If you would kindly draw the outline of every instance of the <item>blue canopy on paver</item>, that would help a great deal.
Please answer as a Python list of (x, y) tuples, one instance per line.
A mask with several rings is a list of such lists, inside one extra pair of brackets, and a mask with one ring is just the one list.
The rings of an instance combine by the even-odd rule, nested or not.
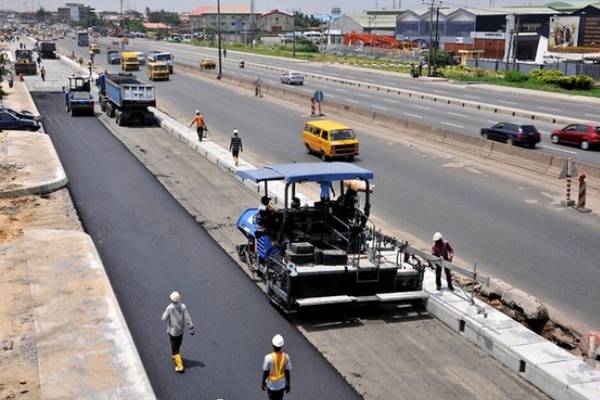
[(366, 180), (373, 179), (373, 172), (369, 170), (350, 163), (341, 162), (321, 163), (316, 162), (312, 163), (294, 163), (273, 165), (269, 165), (262, 168), (249, 170), (241, 170), (236, 173), (243, 179), (248, 179), (257, 182), (277, 180), (283, 180), (290, 183), (297, 182), (311, 182), (334, 181), (357, 179), (362, 179)]

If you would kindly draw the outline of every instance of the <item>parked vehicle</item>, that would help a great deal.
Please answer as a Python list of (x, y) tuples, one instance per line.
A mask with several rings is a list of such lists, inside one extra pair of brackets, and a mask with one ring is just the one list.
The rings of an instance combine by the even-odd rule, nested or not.
[(121, 59), (119, 50), (112, 49), (108, 49), (107, 52), (107, 63), (111, 65), (117, 64), (121, 64)]
[(124, 71), (138, 71), (139, 69), (140, 64), (138, 58), (137, 53), (133, 52), (122, 52), (121, 55), (121, 69)]
[(486, 139), (501, 141), (511, 145), (516, 144), (525, 145), (533, 149), (541, 140), (541, 136), (536, 127), (532, 125), (513, 123), (501, 122), (489, 128), (481, 128), (481, 136)]
[(147, 59), (148, 61), (159, 62), (163, 62), (167, 64), (170, 73), (172, 74), (173, 72), (174, 57), (171, 53), (165, 52), (152, 51), (148, 53)]
[(153, 86), (144, 84), (139, 81), (136, 76), (131, 74), (119, 73), (121, 74), (101, 74), (96, 81), (99, 91), (99, 101), (101, 109), (104, 112), (110, 117), (115, 117), (116, 122), (119, 126), (123, 126), (127, 124), (146, 125), (152, 125), (156, 123), (155, 117), (148, 109), (148, 107), (156, 107), (155, 90)]
[(216, 64), (215, 60), (206, 58), (200, 61), (200, 69), (214, 69), (216, 68)]
[(26, 75), (37, 75), (37, 66), (34, 59), (32, 50), (20, 49), (15, 51), (15, 61), (14, 65), (15, 73), (17, 76), (21, 74)]
[(40, 129), (40, 124), (36, 117), (29, 113), (22, 112), (18, 112), (9, 108), (0, 108), (0, 130), (19, 130), (36, 131)]
[(560, 129), (554, 130), (551, 135), (551, 141), (555, 144), (566, 144), (577, 145), (583, 150), (588, 150), (592, 147), (600, 145), (600, 126), (585, 124), (572, 124)]
[(345, 158), (352, 161), (359, 153), (359, 142), (351, 128), (345, 125), (329, 120), (315, 120), (306, 122), (303, 132), (303, 141), (309, 154), (318, 154), (324, 162), (334, 158)]
[(303, 85), (304, 83), (304, 76), (301, 74), (297, 72), (283, 72), (280, 78), (280, 82), (286, 84), (292, 84)]
[(90, 92), (90, 79), (91, 78), (73, 75), (68, 78), (65, 96), (65, 106), (66, 112), (70, 113), (71, 116), (82, 115), (87, 115), (94, 116), (94, 99)]
[(152, 81), (159, 80), (169, 80), (169, 72), (167, 64), (163, 62), (148, 62), (146, 69), (148, 79)]
[(146, 60), (145, 53), (141, 51), (135, 51), (134, 53), (138, 54), (137, 55), (138, 61), (140, 65), (144, 65), (146, 64)]
[(46, 41), (40, 43), (40, 57), (43, 59), (56, 59), (56, 44), (52, 42)]

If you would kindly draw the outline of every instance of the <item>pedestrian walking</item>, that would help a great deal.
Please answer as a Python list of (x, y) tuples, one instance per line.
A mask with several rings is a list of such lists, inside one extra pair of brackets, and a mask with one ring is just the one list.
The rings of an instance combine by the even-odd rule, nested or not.
[(223, 57), (226, 58), (227, 56), (227, 49), (225, 48), (223, 48)]
[(195, 335), (195, 329), (192, 320), (185, 304), (181, 303), (181, 296), (176, 290), (169, 295), (171, 303), (166, 308), (162, 316), (162, 320), (166, 322), (167, 326), (166, 331), (169, 337), (172, 356), (176, 372), (183, 373), (184, 369), (183, 360), (181, 356), (180, 350), (182, 343), (185, 326), (187, 325), (190, 335)]
[(7, 77), (9, 88), (13, 88), (14, 84), (14, 76), (12, 72), (10, 71), (7, 72)]
[(233, 135), (230, 142), (229, 150), (230, 150), (236, 166), (240, 165), (239, 164), (239, 153), (243, 151), (243, 147), (242, 140), (239, 136), (239, 133), (237, 129), (233, 129)]
[(261, 390), (267, 391), (269, 400), (282, 400), (285, 393), (289, 393), (291, 385), (291, 370), (292, 368), (290, 359), (287, 353), (283, 352), (284, 340), (280, 334), (276, 334), (272, 340), (273, 352), (265, 355), (262, 368), (263, 372), (261, 380)]
[(38, 55), (37, 58), (37, 62), (38, 66), (40, 66), (42, 62), (41, 56)]
[[(454, 255), (454, 251), (448, 241), (444, 240), (442, 235), (440, 232), (436, 232), (433, 236), (433, 242), (431, 253), (435, 256), (441, 258), (447, 262), (451, 262)], [(452, 280), (452, 274), (449, 268), (444, 267), (444, 271), (446, 276), (447, 284), (449, 290), (452, 291), (454, 290)], [(435, 270), (436, 274), (436, 286), (438, 291), (441, 290), (441, 266), (437, 265)]]
[(262, 92), (262, 80), (260, 76), (255, 80), (254, 85), (255, 83), (255, 96), (258, 97), (263, 97)]
[(43, 82), (44, 80), (45, 82), (46, 72), (45, 68), (43, 65), (40, 70), (40, 76)]
[(196, 110), (195, 116), (190, 125), (191, 128), (194, 124), (196, 125), (196, 129), (199, 141), (202, 142), (204, 136), (204, 132), (207, 130), (204, 117), (201, 115), (199, 110)]

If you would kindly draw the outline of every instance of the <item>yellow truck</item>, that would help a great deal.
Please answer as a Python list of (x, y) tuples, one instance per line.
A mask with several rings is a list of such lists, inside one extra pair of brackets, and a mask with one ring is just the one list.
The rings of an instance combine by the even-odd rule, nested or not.
[(124, 71), (139, 71), (140, 65), (137, 53), (133, 52), (121, 52), (121, 69)]
[(306, 122), (303, 132), (303, 141), (309, 154), (318, 154), (324, 162), (332, 159), (345, 158), (352, 161), (359, 153), (359, 142), (355, 134), (351, 128), (345, 125), (329, 120), (314, 120)]
[(163, 62), (148, 62), (146, 66), (147, 75), (148, 79), (152, 81), (159, 80), (169, 80), (169, 72), (168, 65)]

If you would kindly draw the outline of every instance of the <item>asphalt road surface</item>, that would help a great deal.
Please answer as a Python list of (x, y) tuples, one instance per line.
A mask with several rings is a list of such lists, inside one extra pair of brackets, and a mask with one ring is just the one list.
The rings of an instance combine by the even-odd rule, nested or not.
[[(301, 334), (270, 305), (261, 291), (162, 186), (95, 117), (72, 118), (64, 112), (62, 93), (34, 92), (34, 98), (70, 180), (69, 186), (86, 230), (92, 237), (100, 253), (139, 352), (158, 399), (266, 399), (266, 394), (259, 389), (262, 357), (270, 350), (270, 339), (276, 332), (284, 335), (293, 366), (291, 399), (357, 399), (361, 398)], [(180, 291), (197, 328), (196, 336), (185, 335), (182, 352), (188, 369), (183, 376), (173, 372), (167, 335), (160, 317), (168, 302), (168, 295), (173, 290)]]
[[(558, 312), (561, 318), (573, 323), (581, 330), (600, 327), (600, 315), (597, 311), (600, 295), (597, 289), (600, 284), (600, 234), (597, 216), (564, 212), (545, 191), (509, 179), (458, 166), (446, 159), (430, 158), (377, 138), (359, 129), (357, 133), (361, 140), (361, 156), (356, 162), (375, 171), (377, 190), (374, 200), (374, 214), (392, 225), (429, 243), (432, 233), (438, 230), (444, 232), (464, 259), (478, 263), (481, 270), (536, 295)], [(159, 101), (172, 115), (189, 120), (197, 108), (206, 116), (210, 137), (225, 139), (234, 128), (240, 129), (246, 148), (258, 155), (266, 162), (315, 161), (314, 156), (305, 155), (299, 137), (303, 125), (307, 118), (306, 114), (266, 100), (257, 100), (229, 87), (186, 75), (175, 73), (168, 82), (155, 82)], [(119, 71), (117, 66), (106, 66), (111, 71)], [(137, 75), (146, 80), (143, 68)]]
[[(473, 101), (493, 104), (547, 114), (568, 116), (586, 121), (600, 121), (599, 104), (576, 103), (536, 96), (506, 93), (473, 88), (474, 85), (460, 85), (409, 79), (391, 75), (345, 68), (326, 64), (299, 62), (283, 59), (244, 55), (245, 60), (287, 69), (314, 73), (359, 81), (372, 84), (379, 84), (438, 95), (460, 98), (466, 101)], [(499, 122), (533, 123), (532, 121), (521, 117), (514, 117), (434, 102), (401, 96), (307, 78), (304, 86), (288, 88), (311, 95), (317, 89), (325, 92), (326, 99), (380, 113), (478, 137), (482, 127), (489, 127)], [(187, 45), (148, 41), (143, 39), (132, 39), (127, 49), (146, 51), (159, 49), (174, 52), (177, 61), (196, 65), (201, 58), (208, 56), (216, 57), (215, 49), (198, 48)], [(583, 151), (573, 146), (555, 145), (550, 142), (550, 132), (561, 126), (535, 120), (534, 125), (542, 132), (542, 142), (538, 146), (538, 151), (565, 157), (570, 156), (583, 161), (595, 164), (600, 164), (600, 151)], [(234, 76), (242, 76), (254, 80), (259, 74), (267, 85), (280, 86), (278, 72), (259, 69), (249, 65), (242, 71), (238, 66), (239, 55), (231, 51), (224, 63), (224, 72)], [(65, 46), (72, 50), (76, 50), (74, 40), (59, 41), (60, 46)], [(105, 47), (114, 39), (102, 38), (101, 42)], [(99, 55), (96, 60), (105, 61), (105, 57)]]

